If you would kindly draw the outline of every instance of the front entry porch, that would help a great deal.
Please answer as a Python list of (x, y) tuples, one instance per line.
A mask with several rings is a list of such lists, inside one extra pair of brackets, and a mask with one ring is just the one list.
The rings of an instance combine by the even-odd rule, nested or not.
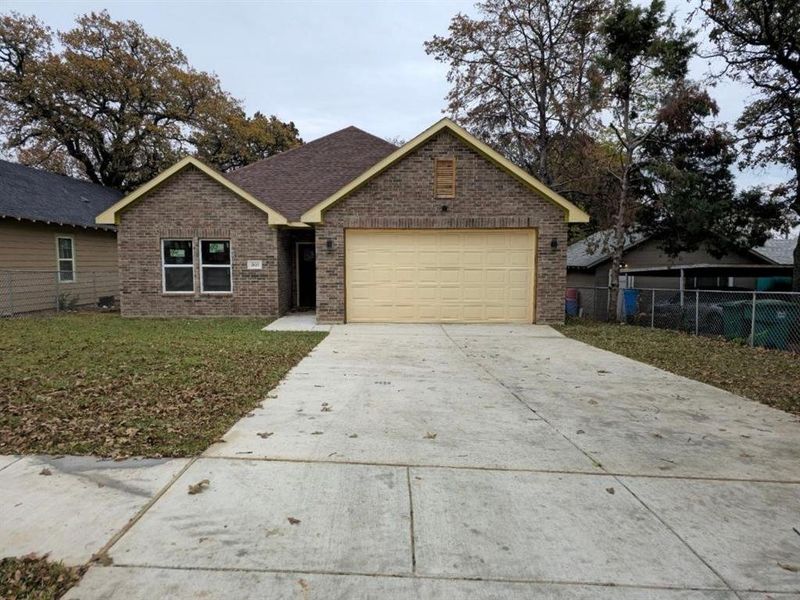
[(316, 256), (314, 232), (311, 228), (294, 228), (281, 230), (279, 234), (279, 250), (282, 254), (278, 259), (282, 267), (281, 280), (281, 296), (280, 301), (281, 314), (291, 311), (315, 310), (316, 306)]

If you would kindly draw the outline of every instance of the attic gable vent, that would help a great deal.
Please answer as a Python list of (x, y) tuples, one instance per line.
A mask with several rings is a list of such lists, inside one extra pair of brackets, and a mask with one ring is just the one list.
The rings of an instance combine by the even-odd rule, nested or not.
[(436, 198), (455, 198), (456, 176), (456, 162), (455, 158), (436, 158), (434, 168), (434, 192)]

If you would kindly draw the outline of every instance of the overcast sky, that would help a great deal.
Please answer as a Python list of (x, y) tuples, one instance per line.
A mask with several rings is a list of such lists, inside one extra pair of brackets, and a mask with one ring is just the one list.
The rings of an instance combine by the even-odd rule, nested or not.
[[(77, 14), (107, 8), (115, 19), (136, 19), (149, 33), (162, 37), (183, 50), (194, 67), (218, 74), (226, 90), (244, 101), (249, 114), (258, 110), (295, 122), (306, 142), (352, 124), (383, 137), (410, 138), (441, 117), (447, 91), (446, 68), (425, 54), (422, 43), (435, 34), (445, 34), (451, 17), (458, 12), (474, 13), (472, 0), (427, 0), (381, 1), (331, 0), (282, 2), (274, 1), (155, 2), (147, 1), (38, 1), (0, 0), (0, 9), (36, 15), (53, 28), (64, 29), (71, 27)], [(750, 91), (736, 84), (722, 83), (712, 92), (721, 106), (721, 118), (731, 122), (738, 116)], [(779, 170), (740, 173), (740, 185), (773, 183), (784, 178)], [(699, 78), (709, 69), (705, 60), (695, 59), (692, 73)], [(666, 0), (669, 6), (685, 16), (689, 5), (683, 0)]]

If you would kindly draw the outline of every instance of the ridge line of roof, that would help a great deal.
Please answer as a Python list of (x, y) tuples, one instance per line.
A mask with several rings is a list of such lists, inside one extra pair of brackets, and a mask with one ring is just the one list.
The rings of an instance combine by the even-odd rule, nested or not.
[(397, 148), (397, 146), (378, 136), (353, 125), (348, 126), (327, 134), (289, 149), (277, 153), (236, 169), (223, 175), (232, 175), (280, 157), (283, 157), (295, 151), (307, 148), (330, 137), (351, 129), (372, 137), (383, 142), (393, 147)]

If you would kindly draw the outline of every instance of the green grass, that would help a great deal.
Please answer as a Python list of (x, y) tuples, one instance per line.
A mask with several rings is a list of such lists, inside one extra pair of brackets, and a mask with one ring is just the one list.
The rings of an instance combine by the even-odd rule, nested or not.
[(28, 556), (19, 558), (3, 558), (0, 562), (0, 598), (10, 600), (55, 600), (67, 592), (81, 577), (82, 569), (67, 567), (60, 563), (47, 562), (46, 557)]
[(684, 333), (635, 326), (596, 322), (585, 320), (570, 320), (558, 329), (567, 336), (689, 378), (695, 379), (789, 412), (800, 413), (800, 354), (745, 346), (718, 338), (698, 337)]
[(0, 453), (91, 454), (114, 457), (135, 456), (188, 456), (200, 453), (259, 403), (284, 374), (325, 337), (321, 333), (263, 332), (264, 319), (128, 319), (106, 314), (79, 314), (66, 316), (0, 320)]

